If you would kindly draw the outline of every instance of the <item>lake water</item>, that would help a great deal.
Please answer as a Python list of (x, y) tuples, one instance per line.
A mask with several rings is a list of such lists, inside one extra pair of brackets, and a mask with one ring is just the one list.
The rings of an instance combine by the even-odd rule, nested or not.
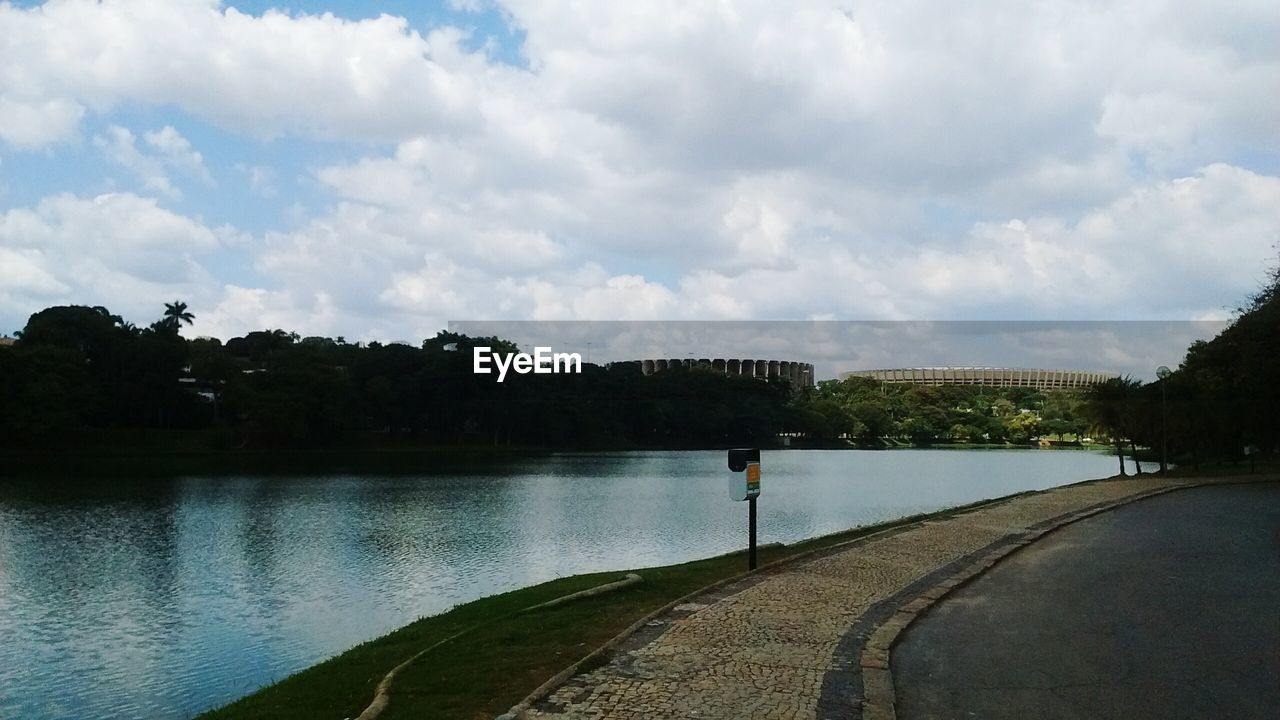
[[(741, 549), (746, 539), (746, 504), (728, 501), (724, 452), (637, 452), (551, 456), (419, 476), (183, 477), (161, 480), (0, 480), (0, 718), (188, 718), (415, 619), (479, 597), (571, 574), (674, 563)], [(941, 507), (1115, 474), (1116, 458), (1083, 450), (1001, 450), (789, 451), (764, 452), (759, 542), (789, 542)]]

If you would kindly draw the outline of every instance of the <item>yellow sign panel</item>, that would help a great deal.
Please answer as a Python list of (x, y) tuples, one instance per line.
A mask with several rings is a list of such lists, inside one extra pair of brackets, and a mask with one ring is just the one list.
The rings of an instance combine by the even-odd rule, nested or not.
[(751, 496), (759, 495), (760, 491), (761, 467), (759, 463), (749, 463), (746, 468), (746, 481), (748, 494)]

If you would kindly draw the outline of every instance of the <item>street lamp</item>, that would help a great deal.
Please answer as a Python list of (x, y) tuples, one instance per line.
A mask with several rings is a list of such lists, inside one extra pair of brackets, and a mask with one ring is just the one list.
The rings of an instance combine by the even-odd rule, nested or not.
[(1161, 365), (1157, 368), (1156, 373), (1160, 381), (1162, 401), (1162, 436), (1161, 475), (1167, 473), (1167, 407), (1166, 380), (1172, 373), (1169, 367)]

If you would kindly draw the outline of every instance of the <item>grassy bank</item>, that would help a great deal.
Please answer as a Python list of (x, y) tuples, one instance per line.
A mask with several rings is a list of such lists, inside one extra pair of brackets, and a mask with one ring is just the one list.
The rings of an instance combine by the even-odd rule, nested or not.
[[(354, 718), (371, 701), (377, 683), (387, 671), (424, 648), (462, 633), (419, 659), (399, 674), (391, 693), (391, 703), (383, 718), (431, 717), (444, 719), (473, 720), (499, 715), (552, 676), (591, 652), (640, 618), (697, 589), (744, 572), (747, 558), (741, 552), (682, 564), (634, 570), (644, 578), (637, 585), (551, 607), (522, 612), (525, 608), (621, 578), (627, 571), (572, 576), (467, 603), (441, 615), (421, 619), (383, 637), (358, 646), (233, 703), (200, 716), (205, 720), (253, 718)], [(914, 516), (879, 525), (860, 528), (787, 546), (770, 546), (759, 551), (761, 565), (926, 517)], [(931, 515), (946, 516), (971, 506), (943, 510)]]

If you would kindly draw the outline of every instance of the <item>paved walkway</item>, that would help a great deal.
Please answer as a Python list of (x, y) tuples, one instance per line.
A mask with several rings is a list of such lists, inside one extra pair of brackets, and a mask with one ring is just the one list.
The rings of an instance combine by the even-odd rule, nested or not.
[(1146, 477), (1078, 485), (1026, 496), (949, 518), (914, 525), (857, 543), (832, 553), (755, 576), (667, 613), (623, 645), (607, 664), (570, 679), (524, 714), (530, 718), (726, 718), (857, 718), (861, 715), (862, 673), (858, 664), (868, 635), (902, 604), (992, 549), (1066, 515), (1177, 485), (1179, 481)]
[(1193, 488), (1130, 504), (1062, 528), (1013, 555), (946, 598), (907, 630), (892, 653), (898, 719), (979, 717), (989, 720), (1036, 718), (1273, 718), (1280, 707), (1280, 483)]

